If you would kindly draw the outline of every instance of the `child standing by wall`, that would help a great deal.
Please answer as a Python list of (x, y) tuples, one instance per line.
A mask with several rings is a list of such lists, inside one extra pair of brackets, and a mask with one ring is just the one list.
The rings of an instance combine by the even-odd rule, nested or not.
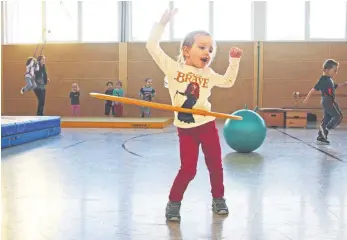
[(70, 100), (72, 112), (72, 116), (79, 116), (80, 114), (80, 102), (79, 98), (80, 96), (80, 92), (79, 87), (77, 83), (73, 83), (72, 86), (72, 88), (70, 94)]
[[(119, 79), (116, 83), (115, 88), (113, 91), (113, 96), (124, 97), (124, 91), (122, 87), (122, 83)], [(123, 115), (123, 104), (120, 102), (115, 102), (113, 103), (114, 113), (116, 117), (122, 117)]]
[[(150, 78), (146, 78), (145, 81), (145, 86), (140, 89), (139, 96), (140, 96), (142, 100), (147, 101), (152, 101), (154, 96), (155, 96), (155, 90), (152, 86), (152, 79)], [(141, 117), (149, 117), (150, 115), (150, 108), (146, 107), (141, 107)]]
[(26, 62), (26, 71), (25, 76), (26, 86), (22, 88), (21, 89), (20, 93), (22, 94), (27, 91), (34, 90), (37, 86), (35, 80), (35, 71), (38, 71), (39, 69), (39, 65), (34, 57), (29, 57)]
[(347, 85), (347, 82), (338, 84), (333, 82), (333, 77), (337, 74), (338, 70), (339, 63), (333, 59), (329, 59), (324, 62), (323, 67), (323, 71), (322, 75), (318, 81), (308, 94), (306, 98), (303, 102), (307, 103), (310, 97), (314, 92), (319, 91), (321, 92), (322, 99), (321, 102), (323, 108), (324, 116), (321, 123), (317, 139), (317, 143), (325, 144), (329, 144), (328, 135), (330, 131), (338, 126), (342, 122), (343, 116), (342, 112), (336, 100), (335, 92), (337, 87), (341, 88), (343, 86)]
[[(209, 66), (215, 54), (216, 46), (209, 33), (202, 31), (194, 31), (185, 36), (181, 44), (179, 60), (177, 62), (170, 58), (161, 48), (159, 43), (165, 27), (177, 10), (167, 11), (162, 17), (159, 23), (155, 24), (148, 41), (146, 47), (154, 60), (163, 72), (167, 78), (169, 91), (173, 106), (210, 110), (212, 106), (208, 100), (211, 93), (211, 89), (215, 86), (227, 88), (233, 86), (238, 74), (239, 64), (242, 52), (239, 48), (231, 48), (229, 55), (229, 65), (224, 75), (216, 74)], [(180, 213), (181, 201), (190, 181), (195, 177), (199, 152), (199, 146), (201, 145), (205, 157), (205, 161), (210, 174), (210, 178), (212, 198), (212, 210), (218, 214), (228, 214), (228, 209), (224, 197), (223, 172), (220, 141), (214, 117), (195, 115), (187, 116), (185, 115), (181, 116), (175, 112), (174, 124), (178, 130), (181, 165), (180, 169), (173, 183), (169, 196), (169, 201), (166, 208), (166, 217), (168, 221), (181, 221)]]
[[(113, 105), (112, 101), (108, 100), (106, 100), (105, 103), (105, 110), (104, 114), (107, 116), (109, 116), (112, 109), (112, 115), (114, 115)], [(105, 94), (110, 95), (112, 96), (113, 94), (113, 90), (114, 90), (113, 86), (113, 82), (107, 82), (106, 86), (107, 86), (105, 93)]]

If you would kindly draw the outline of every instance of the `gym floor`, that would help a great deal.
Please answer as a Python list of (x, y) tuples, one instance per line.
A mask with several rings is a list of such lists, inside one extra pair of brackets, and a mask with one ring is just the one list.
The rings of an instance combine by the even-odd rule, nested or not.
[[(209, 178), (202, 154), (200, 154), (197, 176), (188, 187), (181, 210), (182, 224), (166, 223), (164, 214), (169, 190), (179, 167), (178, 138), (174, 127), (169, 127), (163, 130), (77, 129), (62, 129), (62, 135), (3, 150), (2, 157), (2, 238), (7, 240), (32, 239), (39, 240), (100, 239), (104, 240), (153, 239), (241, 239), (246, 240), (317, 239), (347, 239), (347, 149), (347, 128), (342, 126), (331, 133), (330, 138), (332, 142), (330, 146), (318, 146), (315, 142), (317, 129), (269, 129), (267, 138), (262, 147), (252, 154), (237, 154), (227, 146), (220, 131), (224, 162), (226, 197), (231, 214), (225, 218), (212, 214)], [(222, 131), (222, 123), (218, 126)]]

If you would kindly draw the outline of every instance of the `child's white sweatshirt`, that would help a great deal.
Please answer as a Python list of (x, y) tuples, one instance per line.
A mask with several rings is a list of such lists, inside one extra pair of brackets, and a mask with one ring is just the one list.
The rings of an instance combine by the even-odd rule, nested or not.
[[(166, 27), (157, 22), (152, 30), (148, 41), (146, 47), (152, 57), (159, 67), (165, 74), (168, 82), (168, 86), (173, 106), (196, 109), (211, 110), (211, 105), (208, 99), (214, 86), (227, 88), (233, 86), (238, 73), (240, 58), (229, 58), (230, 63), (224, 75), (217, 74), (209, 67), (202, 69), (179, 63), (168, 56), (161, 48), (159, 44), (160, 40), (165, 28)], [(181, 128), (190, 128), (199, 126), (209, 122), (215, 120), (215, 117), (196, 115), (174, 112), (174, 126)]]

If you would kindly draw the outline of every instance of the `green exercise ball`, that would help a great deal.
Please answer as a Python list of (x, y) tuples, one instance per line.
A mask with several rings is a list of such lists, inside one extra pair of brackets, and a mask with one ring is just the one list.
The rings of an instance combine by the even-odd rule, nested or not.
[(260, 147), (263, 143), (266, 137), (267, 131), (266, 125), (264, 119), (255, 111), (250, 110), (246, 108), (246, 109), (239, 110), (233, 113), (233, 115), (239, 116), (243, 117), (243, 120), (233, 120), (229, 119), (225, 122), (223, 130), (224, 139), (229, 146), (231, 148), (237, 152), (242, 153), (248, 153), (252, 152)]

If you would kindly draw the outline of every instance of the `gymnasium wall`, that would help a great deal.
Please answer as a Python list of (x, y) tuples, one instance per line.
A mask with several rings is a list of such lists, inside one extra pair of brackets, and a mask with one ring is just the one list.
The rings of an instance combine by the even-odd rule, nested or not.
[[(44, 52), (47, 60), (50, 82), (47, 88), (46, 109), (46, 115), (53, 115), (70, 116), (70, 110), (68, 97), (72, 82), (77, 82), (81, 90), (81, 108), (82, 116), (103, 116), (104, 101), (89, 98), (88, 92), (104, 92), (106, 81), (122, 80), (128, 97), (138, 98), (138, 92), (142, 85), (144, 78), (149, 77), (153, 78), (153, 85), (157, 92), (156, 102), (165, 103), (170, 103), (168, 91), (163, 86), (164, 75), (151, 58), (145, 47), (145, 43), (104, 43), (102, 44), (46, 44)], [(292, 93), (296, 91), (307, 93), (319, 77), (324, 59), (329, 58), (335, 58), (340, 61), (341, 65), (340, 73), (336, 79), (339, 82), (347, 80), (342, 78), (347, 74), (347, 49), (344, 43), (284, 43), (266, 42), (259, 45), (259, 81), (260, 107), (293, 107)], [(238, 78), (233, 88), (229, 89), (214, 88), (212, 93), (211, 100), (213, 104), (213, 111), (231, 113), (247, 104), (252, 108), (256, 105), (258, 61), (258, 54), (257, 43), (233, 43), (219, 42), (217, 55), (212, 67), (216, 72), (223, 74), (228, 64), (227, 54), (231, 46), (237, 46), (243, 49), (244, 53)], [(37, 104), (35, 96), (32, 92), (21, 95), (20, 90), (24, 84), (25, 60), (34, 52), (36, 45), (2, 45), (3, 79), (2, 83), (3, 93), (2, 98), (4, 115), (35, 115)], [(173, 59), (178, 54), (179, 42), (170, 42), (162, 43), (162, 47)], [(126, 105), (125, 109), (126, 115), (132, 117), (140, 116), (138, 107)], [(312, 108), (320, 108), (318, 96), (311, 99), (307, 107)], [(153, 110), (153, 116), (172, 116), (171, 112)], [(347, 101), (340, 100), (341, 107), (347, 109)], [(347, 89), (341, 90), (337, 93), (347, 93)], [(318, 109), (316, 111), (319, 115), (322, 110)]]
[[(104, 106), (104, 101), (91, 98), (88, 93), (93, 92), (105, 93), (106, 82), (120, 79), (124, 85), (127, 97), (138, 98), (138, 92), (144, 83), (144, 79), (150, 76), (153, 80), (153, 87), (157, 90), (156, 102), (170, 104), (169, 94), (163, 83), (164, 75), (154, 62), (145, 47), (145, 43), (114, 43), (110, 44), (46, 44), (44, 51), (50, 81), (47, 85), (45, 115), (51, 115), (70, 116), (69, 93), (72, 82), (76, 82), (80, 85), (81, 97), (81, 116), (103, 116)], [(19, 94), (21, 87), (25, 85), (24, 76), (26, 58), (34, 53), (36, 45), (3, 45), (3, 92), (2, 101), (4, 102), (3, 115), (36, 115), (37, 102), (33, 92), (28, 92), (23, 95)], [(245, 51), (238, 80), (232, 89), (214, 89), (212, 99), (214, 111), (226, 112), (230, 113), (236, 109), (240, 108), (245, 104), (252, 105), (253, 97), (253, 87), (254, 75), (253, 70), (254, 66), (254, 43), (248, 43), (236, 44), (224, 43), (218, 45), (218, 52), (213, 67), (216, 72), (223, 74), (228, 66), (228, 50), (235, 45), (240, 47)], [(163, 50), (174, 59), (178, 53), (179, 43), (162, 43)], [(139, 108), (135, 106), (125, 105), (126, 116), (133, 117), (139, 117)], [(172, 112), (153, 110), (153, 116), (172, 116)]]

